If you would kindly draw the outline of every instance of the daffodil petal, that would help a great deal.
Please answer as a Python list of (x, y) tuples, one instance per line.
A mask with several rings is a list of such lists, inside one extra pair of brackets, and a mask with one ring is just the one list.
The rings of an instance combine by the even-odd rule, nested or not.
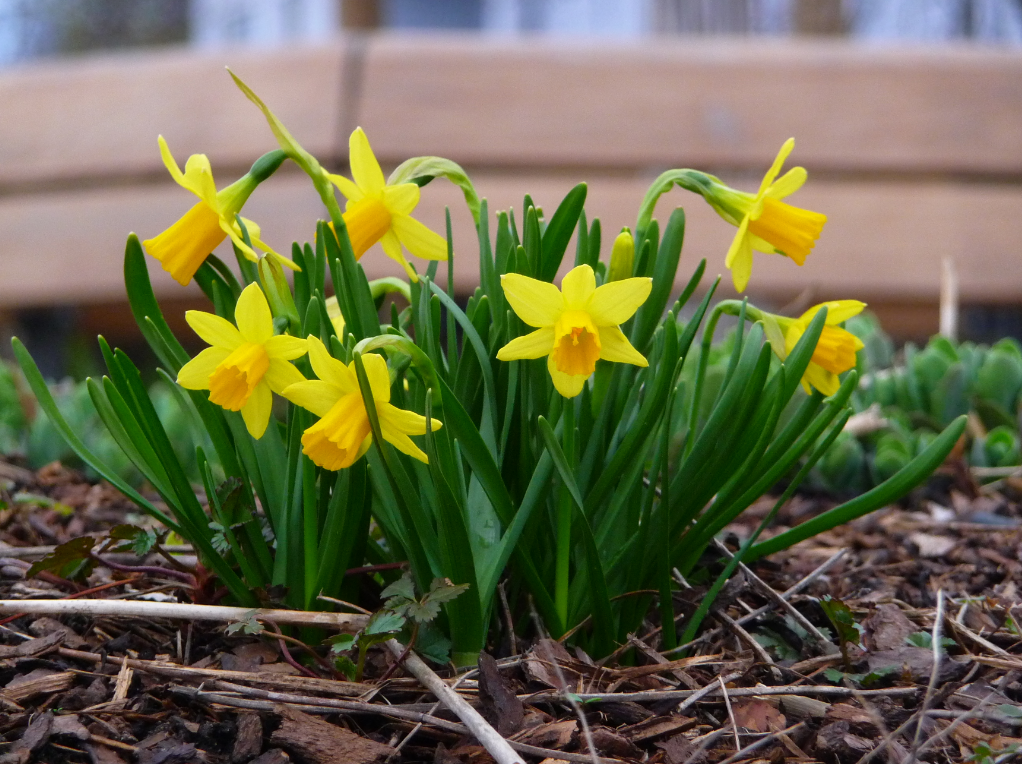
[[(389, 403), (379, 407), (378, 411), (384, 436), (386, 439), (388, 430), (393, 430), (401, 432), (407, 435), (423, 435), (426, 431), (426, 418), (418, 413), (398, 408)], [(441, 427), (439, 420), (431, 419), (431, 430), (435, 431)]]
[(584, 264), (571, 269), (562, 279), (561, 286), (565, 308), (569, 310), (587, 310), (589, 306), (589, 300), (594, 295), (596, 288), (595, 275), (590, 265)]
[(567, 398), (572, 398), (580, 394), (588, 377), (585, 375), (569, 375), (564, 373), (557, 369), (552, 355), (548, 357), (548, 370), (551, 376), (555, 389), (563, 396)]
[(342, 394), (338, 388), (330, 383), (319, 380), (304, 380), (285, 387), (281, 392), (282, 396), (293, 403), (311, 412), (321, 418), (325, 416), (337, 402)]
[(189, 184), (185, 181), (184, 176), (172, 154), (163, 136), (159, 135), (158, 140), (162, 161), (176, 183), (191, 191)]
[(838, 300), (824, 303), (812, 307), (801, 316), (800, 320), (807, 324), (821, 307), (826, 307), (828, 311), (826, 325), (835, 325), (841, 323), (858, 314), (866, 307), (866, 303), (855, 300)]
[(260, 439), (264, 433), (271, 417), (272, 409), (272, 394), (268, 385), (263, 381), (256, 385), (248, 399), (240, 410), (249, 433), (253, 438)]
[(258, 284), (252, 283), (244, 289), (238, 299), (235, 309), (235, 317), (238, 329), (245, 341), (263, 345), (273, 337), (273, 318), (267, 301)]
[(336, 174), (328, 174), (328, 177), (334, 184), (345, 198), (350, 202), (356, 202), (364, 198), (365, 194), (354, 182), (343, 176)]
[(418, 277), (414, 269), (405, 257), (403, 251), (401, 243), (394, 231), (390, 230), (380, 239), (380, 243), (386, 255), (400, 264), (405, 270), (411, 281), (418, 282)]
[(332, 357), (320, 339), (310, 334), (308, 338), (308, 353), (313, 370), (320, 379), (336, 387), (344, 395), (358, 390), (358, 384), (355, 376), (348, 366)]
[(250, 261), (254, 263), (258, 262), (259, 256), (244, 240), (236, 225), (228, 222), (221, 218), (220, 221), (220, 226), (223, 231), (228, 234), (236, 248)]
[(399, 240), (413, 255), (428, 260), (446, 261), (448, 254), (448, 248), (446, 239), (430, 229), (419, 221), (407, 215), (394, 214), (391, 223), (392, 230)]
[(747, 234), (749, 218), (745, 216), (733, 240), (726, 257), (725, 264), (732, 272), (733, 283), (738, 292), (744, 291), (751, 276), (752, 262), (753, 257), (751, 242)]
[(424, 463), (428, 463), (428, 457), (410, 438), (407, 434), (395, 429), (383, 429), (383, 423), (381, 420), (381, 433), (386, 441), (403, 453)]
[(830, 396), (837, 392), (840, 386), (840, 380), (837, 375), (832, 372), (826, 370), (814, 363), (810, 363), (805, 372), (802, 379), (803, 383), (807, 383), (818, 390), (826, 396)]
[(775, 182), (766, 190), (765, 195), (779, 199), (789, 196), (801, 188), (807, 180), (807, 171), (801, 166), (793, 168), (787, 172)]
[(349, 161), (354, 182), (366, 194), (374, 194), (380, 192), (385, 186), (385, 179), (379, 164), (361, 127), (357, 127), (349, 139)]
[(288, 335), (278, 335), (272, 337), (264, 343), (267, 354), (272, 358), (278, 358), (287, 361), (293, 360), (302, 356), (308, 351), (308, 342), (309, 341)]
[(602, 285), (596, 289), (589, 303), (588, 312), (597, 326), (616, 326), (627, 321), (648, 298), (652, 287), (652, 279), (645, 277), (632, 277)]
[(533, 359), (542, 357), (551, 353), (554, 346), (555, 332), (553, 327), (544, 327), (525, 335), (514, 339), (498, 350), (497, 359), (503, 361), (522, 359)]
[(785, 161), (790, 154), (794, 147), (794, 138), (789, 138), (782, 146), (777, 155), (772, 165), (762, 180), (760, 188), (757, 196), (761, 196), (773, 183)]
[(219, 211), (220, 207), (217, 201), (217, 194), (210, 163), (207, 156), (203, 154), (190, 155), (186, 163), (182, 185), (190, 190), (202, 199), (212, 208)]
[(420, 189), (415, 183), (402, 183), (394, 186), (386, 186), (383, 190), (383, 202), (392, 215), (409, 215), (417, 205), (420, 199)]
[(244, 338), (237, 328), (231, 322), (217, 315), (201, 311), (190, 310), (185, 313), (186, 321), (199, 337), (212, 346), (222, 348), (228, 351), (233, 351), (244, 342)]
[(533, 327), (552, 327), (565, 308), (564, 298), (555, 285), (518, 274), (510, 273), (501, 276), (501, 282), (507, 301), (521, 320)]
[(293, 364), (279, 358), (270, 358), (268, 368), (264, 375), (264, 379), (272, 391), (281, 394), (283, 390), (292, 385), (307, 381), (301, 373)]
[(218, 365), (230, 355), (230, 351), (220, 347), (211, 347), (205, 349), (181, 367), (178, 374), (177, 381), (183, 388), (191, 390), (201, 390), (209, 388), (209, 378)]
[(390, 387), (391, 383), (386, 361), (381, 355), (374, 353), (368, 353), (362, 356), (362, 360), (375, 402), (378, 405), (390, 402)]
[(598, 329), (601, 344), (600, 359), (620, 363), (627, 363), (642, 367), (648, 366), (648, 360), (631, 345), (629, 341), (620, 329), (616, 326), (603, 326)]

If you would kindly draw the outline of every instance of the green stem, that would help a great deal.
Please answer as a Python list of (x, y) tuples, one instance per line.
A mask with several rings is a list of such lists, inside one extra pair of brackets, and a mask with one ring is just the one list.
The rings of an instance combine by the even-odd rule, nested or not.
[[(557, 509), (557, 541), (555, 587), (555, 606), (562, 623), (567, 624), (569, 584), (569, 571), (571, 541), (572, 499), (566, 487), (562, 486)], [(562, 438), (564, 454), (569, 461), (569, 465), (574, 469), (574, 432), (575, 428), (574, 417), (575, 401), (568, 399), (563, 401), (562, 426)]]

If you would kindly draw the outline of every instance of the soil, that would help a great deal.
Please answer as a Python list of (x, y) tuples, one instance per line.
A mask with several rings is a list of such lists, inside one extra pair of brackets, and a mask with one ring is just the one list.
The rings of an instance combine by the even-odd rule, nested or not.
[[(506, 632), (474, 672), (460, 675), (456, 687), (529, 762), (616, 760), (677, 764), (749, 762), (1022, 762), (1022, 479), (1012, 477), (981, 487), (957, 464), (899, 506), (887, 508), (739, 571), (718, 598), (697, 640), (683, 652), (664, 652), (656, 615), (608, 660), (596, 662), (579, 649), (550, 640), (510, 639)], [(11, 616), (0, 618), (0, 764), (34, 762), (278, 764), (282, 762), (489, 762), (490, 757), (447, 710), (381, 648), (371, 651), (364, 683), (352, 683), (309, 655), (324, 648), (213, 623), (103, 617)], [(0, 599), (122, 598), (188, 602), (214, 600), (216, 595), (154, 553), (143, 561), (124, 553), (104, 553), (82, 582), (69, 581), (48, 571), (28, 578), (29, 566), (54, 546), (85, 535), (102, 536), (119, 523), (147, 523), (117, 491), (55, 464), (35, 472), (0, 462)], [(772, 504), (766, 500), (749, 511), (705, 562), (713, 571)], [(831, 497), (802, 494), (781, 511), (779, 526), (796, 524), (836, 503)], [(680, 581), (675, 606), (681, 626), (703, 597), (709, 582)]]

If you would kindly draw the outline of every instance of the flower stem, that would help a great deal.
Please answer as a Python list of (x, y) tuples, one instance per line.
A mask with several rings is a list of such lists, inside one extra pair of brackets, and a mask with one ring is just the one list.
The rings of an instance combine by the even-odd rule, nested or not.
[[(557, 540), (555, 586), (555, 607), (561, 622), (567, 628), (571, 539), (572, 499), (567, 487), (562, 486), (557, 509)], [(567, 398), (563, 401), (562, 418), (562, 439), (564, 453), (573, 469), (575, 460), (574, 435), (575, 428), (574, 415), (575, 401)]]

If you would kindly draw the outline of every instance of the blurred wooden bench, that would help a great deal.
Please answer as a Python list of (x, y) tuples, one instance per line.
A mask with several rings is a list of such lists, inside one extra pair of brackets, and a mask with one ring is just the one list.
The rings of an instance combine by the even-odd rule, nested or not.
[[(150, 237), (172, 223), (193, 201), (170, 181), (160, 161), (155, 135), (162, 132), (181, 164), (191, 152), (208, 153), (220, 186), (234, 180), (258, 155), (276, 146), (261, 116), (235, 89), (222, 67), (227, 63), (268, 102), (299, 140), (329, 166), (344, 167), (349, 130), (362, 124), (386, 170), (412, 155), (439, 154), (464, 164), (492, 209), (518, 208), (526, 191), (549, 211), (578, 180), (589, 182), (588, 213), (602, 219), (607, 240), (621, 225), (633, 225), (637, 207), (650, 181), (665, 168), (691, 166), (713, 172), (752, 191), (784, 139), (796, 136), (792, 162), (808, 167), (811, 180), (791, 201), (829, 214), (828, 226), (804, 269), (778, 257), (757, 256), (749, 295), (778, 305), (810, 289), (814, 298), (855, 297), (892, 307), (919, 306), (934, 322), (942, 258), (955, 259), (964, 303), (1022, 303), (1022, 56), (1013, 51), (964, 47), (887, 49), (862, 47), (843, 41), (684, 39), (650, 39), (638, 44), (493, 38), (379, 35), (340, 41), (330, 47), (276, 51), (226, 50), (214, 55), (183, 50), (101, 56), (48, 63), (0, 72), (0, 309), (63, 303), (100, 303), (122, 300), (121, 249), (128, 230)], [(284, 171), (255, 193), (245, 212), (262, 225), (265, 238), (285, 250), (292, 239), (308, 239), (321, 207), (302, 175)], [(661, 201), (659, 217), (683, 204), (689, 220), (684, 262), (707, 256), (711, 275), (723, 271), (723, 256), (733, 231), (696, 197), (674, 190)], [(477, 279), (475, 240), (458, 191), (441, 180), (424, 188), (418, 217), (441, 231), (445, 204), (455, 220), (456, 281), (467, 290)], [(381, 253), (372, 252), (362, 261), (372, 276), (399, 272)], [(157, 288), (168, 296), (187, 294), (155, 268)]]

